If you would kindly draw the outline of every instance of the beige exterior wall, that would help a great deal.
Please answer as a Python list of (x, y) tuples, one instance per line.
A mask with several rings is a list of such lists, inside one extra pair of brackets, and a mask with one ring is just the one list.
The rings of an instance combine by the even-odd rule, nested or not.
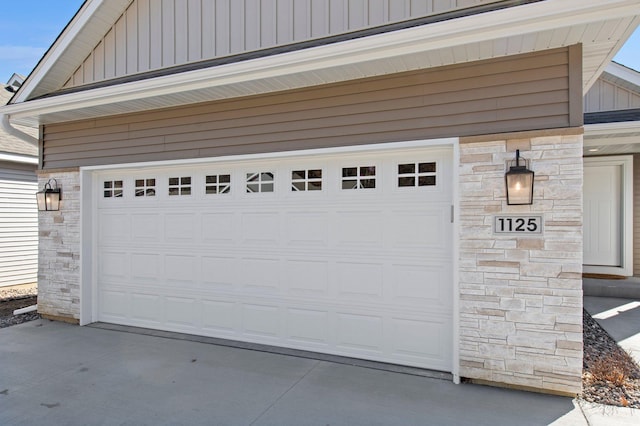
[(572, 81), (581, 81), (581, 59), (578, 46), (529, 54), (347, 82), (337, 84), (150, 112), (44, 126), (43, 169), (187, 158), (204, 158), (217, 156), (390, 142), (401, 140), (413, 140), (578, 126), (582, 124), (582, 97), (571, 99)]
[[(460, 342), (461, 376), (484, 381), (577, 395), (581, 390), (582, 356), (582, 135), (559, 135), (504, 140), (500, 139), (474, 143), (472, 139), (461, 139), (460, 151)], [(516, 149), (520, 149), (523, 157), (531, 161), (530, 167), (536, 174), (533, 206), (506, 206), (504, 177), (507, 161), (513, 160)], [(492, 232), (492, 222), (494, 214), (535, 213), (544, 215), (544, 234), (540, 237), (495, 236)]]
[(39, 237), (38, 304), (38, 312), (45, 316), (72, 322), (76, 322), (80, 317), (80, 193), (79, 170), (59, 170), (52, 172), (38, 172), (38, 185), (41, 189), (50, 178), (55, 178), (62, 191), (62, 198), (60, 212), (39, 212)]
[(67, 82), (65, 88), (191, 62), (215, 58), (350, 32), (367, 28), (499, 1), (494, 0), (134, 0)]

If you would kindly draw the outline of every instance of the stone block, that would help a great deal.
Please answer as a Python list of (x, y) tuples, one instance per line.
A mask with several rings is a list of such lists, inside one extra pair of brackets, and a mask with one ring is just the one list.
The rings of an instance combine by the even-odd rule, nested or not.
[(525, 300), (518, 298), (510, 298), (504, 297), (500, 299), (499, 307), (507, 311), (525, 311)]

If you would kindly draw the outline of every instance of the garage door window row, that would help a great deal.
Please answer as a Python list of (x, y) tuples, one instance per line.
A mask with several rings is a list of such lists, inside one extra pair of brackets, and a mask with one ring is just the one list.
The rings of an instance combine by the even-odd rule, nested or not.
[[(397, 188), (436, 186), (437, 162), (417, 162), (415, 163), (403, 163), (397, 164)], [(377, 175), (376, 166), (371, 165), (361, 166), (342, 167), (340, 180), (341, 190), (363, 190), (376, 188)], [(308, 191), (323, 191), (323, 169), (300, 169), (291, 171), (291, 191), (295, 192)], [(246, 193), (269, 193), (275, 191), (275, 171), (257, 171), (245, 173), (245, 187)], [(205, 176), (204, 192), (208, 195), (231, 194), (231, 174), (213, 174)], [(187, 196), (192, 194), (192, 177), (188, 176), (168, 177), (168, 196)], [(135, 179), (135, 197), (156, 197), (156, 178)], [(124, 180), (105, 180), (103, 184), (103, 198), (121, 198), (124, 194)]]

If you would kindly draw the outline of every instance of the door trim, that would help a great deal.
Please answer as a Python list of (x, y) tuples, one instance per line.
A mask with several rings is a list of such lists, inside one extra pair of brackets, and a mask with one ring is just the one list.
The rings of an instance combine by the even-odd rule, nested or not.
[[(621, 266), (617, 267), (613, 266), (597, 266), (583, 265), (583, 271), (589, 273), (613, 274), (618, 275), (629, 276), (633, 275), (633, 155), (625, 155), (621, 156), (591, 157), (584, 157), (584, 167), (586, 168), (588, 164), (594, 164), (606, 166), (621, 166), (621, 212), (622, 216), (621, 221)], [(586, 231), (583, 221), (583, 236)]]

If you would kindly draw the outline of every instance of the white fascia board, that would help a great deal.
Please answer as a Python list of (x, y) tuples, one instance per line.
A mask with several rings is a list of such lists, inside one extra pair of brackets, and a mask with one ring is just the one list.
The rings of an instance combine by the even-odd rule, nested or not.
[(640, 91), (640, 72), (614, 62), (610, 62), (605, 69), (605, 72), (616, 78), (623, 80), (632, 85), (636, 87), (636, 91)]
[(38, 165), (38, 158), (36, 157), (29, 156), (17, 154), (4, 153), (0, 153), (0, 161), (4, 161), (25, 164), (29, 164)]
[(608, 19), (623, 18), (640, 14), (640, 3), (636, 0), (546, 0), (544, 1), (417, 27), (282, 54), (197, 70), (29, 101), (0, 108), (0, 112), (11, 115), (12, 120), (73, 109), (142, 99), (218, 86), (239, 85), (246, 82), (264, 80), (295, 74), (302, 75), (323, 69), (374, 61), (488, 40), (501, 39), (516, 35), (602, 21)]
[(606, 67), (605, 71), (613, 76), (627, 81), (640, 87), (640, 72), (622, 65), (615, 62), (611, 62)]
[(626, 133), (639, 132), (640, 130), (640, 121), (628, 121), (626, 122), (602, 123), (584, 125), (584, 135), (587, 136), (612, 135), (617, 135)]

